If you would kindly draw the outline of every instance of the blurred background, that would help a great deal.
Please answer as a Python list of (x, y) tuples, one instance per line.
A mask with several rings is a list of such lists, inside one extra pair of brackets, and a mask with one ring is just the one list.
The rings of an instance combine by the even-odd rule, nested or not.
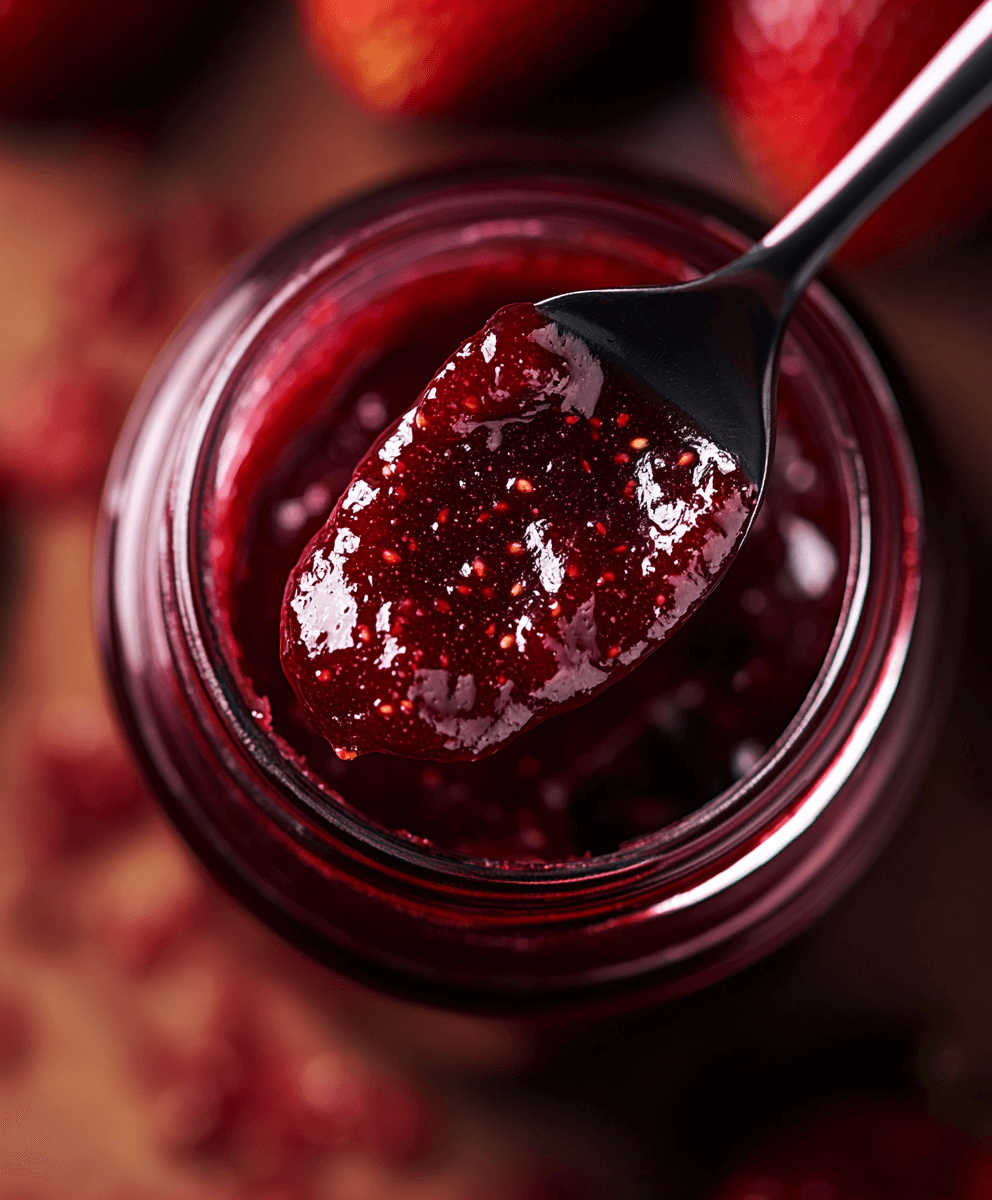
[[(211, 886), (149, 799), (121, 740), (106, 696), (92, 630), (91, 547), (100, 483), (119, 424), (148, 366), (178, 320), (241, 251), (322, 207), (397, 176), (468, 154), (496, 159), (523, 150), (612, 156), (709, 187), (771, 220), (830, 168), (974, 7), (970, 0), (430, 0), (104, 0), (0, 0), (0, 1200), (277, 1200), (564, 1200), (583, 1197), (845, 1200), (825, 1166), (797, 1175), (797, 1192), (762, 1190), (734, 1172), (743, 1162), (770, 1179), (781, 1162), (853, 1142), (873, 1183), (857, 1197), (992, 1198), (992, 790), (987, 566), (992, 494), (992, 124), (980, 122), (889, 203), (836, 263), (837, 275), (887, 341), (940, 442), (968, 536), (971, 616), (948, 728), (914, 807), (892, 845), (855, 890), (809, 933), (765, 963), (699, 996), (624, 1020), (552, 1029), (441, 1013), (371, 994), (286, 949)], [(895, 1144), (899, 1168), (873, 1169)]]

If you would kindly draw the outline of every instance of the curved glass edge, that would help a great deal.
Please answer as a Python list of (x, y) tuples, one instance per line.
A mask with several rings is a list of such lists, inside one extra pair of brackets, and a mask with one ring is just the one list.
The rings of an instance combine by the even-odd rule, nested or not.
[[(685, 840), (752, 797), (794, 747), (835, 684), (845, 650), (850, 646), (865, 594), (871, 561), (870, 514), (862, 503), (851, 547), (858, 547), (857, 562), (845, 599), (842, 619), (816, 684), (789, 726), (751, 771), (732, 787), (681, 820), (612, 853), (591, 859), (517, 867), (419, 846), (369, 822), (344, 803), (340, 807), (301, 772), (287, 766), (281, 753), (262, 736), (256, 723), (238, 702), (241, 690), (230, 672), (218, 672), (215, 665), (222, 657), (205, 653), (203, 657), (211, 688), (235, 736), (300, 801), (326, 818), (332, 812), (331, 825), (350, 825), (353, 836), (365, 836), (380, 852), (415, 866), (487, 881), (548, 884), (642, 867), (652, 859), (659, 868), (668, 848)], [(337, 248), (300, 273), (271, 300), (238, 340), (237, 358), (280, 308), (298, 295), (341, 255)], [(197, 543), (194, 524), (187, 521), (182, 541), (191, 556), (182, 573), (191, 586), (183, 588), (184, 625), (201, 640), (217, 643), (212, 635), (205, 638), (201, 623), (207, 610), (202, 598), (194, 595), (202, 549)], [(857, 759), (848, 744), (826, 778), (830, 782), (803, 801), (787, 825), (797, 833), (809, 825), (846, 780)], [(739, 231), (712, 217), (709, 223), (724, 243), (748, 244)], [(820, 309), (832, 304), (836, 321), (843, 310), (822, 285), (816, 285), (813, 295)], [(867, 744), (880, 716), (872, 705), (864, 733), (858, 735), (858, 744)], [(203, 495), (194, 496), (191, 475), (184, 481), (181, 494), (189, 497), (192, 512)], [(220, 413), (203, 414), (203, 428), (219, 419)], [(216, 381), (211, 391), (217, 398), (227, 381)], [(848, 320), (849, 337), (860, 339), (859, 330)], [(360, 201), (353, 214), (355, 221), (363, 216)], [(319, 220), (306, 228), (310, 234), (321, 228)], [(899, 671), (906, 655), (902, 637)], [(334, 212), (334, 225), (340, 226), (342, 213)], [(201, 442), (200, 467), (208, 444)], [(911, 628), (916, 603), (906, 618)], [(864, 499), (864, 480), (855, 485)], [(449, 176), (440, 176), (434, 184), (448, 182)], [(401, 197), (410, 191), (408, 186), (398, 189)], [(894, 668), (892, 663), (884, 671), (886, 679)], [(567, 177), (552, 176), (558, 185)], [(436, 192), (432, 190), (432, 204), (436, 207)], [(379, 194), (377, 201), (381, 208), (385, 199)], [(893, 401), (892, 419), (898, 421)]]

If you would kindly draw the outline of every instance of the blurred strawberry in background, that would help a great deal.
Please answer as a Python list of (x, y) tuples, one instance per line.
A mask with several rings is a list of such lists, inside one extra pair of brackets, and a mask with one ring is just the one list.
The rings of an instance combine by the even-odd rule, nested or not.
[[(977, 6), (974, 0), (710, 0), (703, 28), (705, 68), (723, 101), (724, 112), (744, 156), (775, 206), (783, 212), (816, 184), (869, 127)], [(896, 255), (900, 250), (957, 228), (992, 210), (992, 113), (970, 127), (906, 185), (847, 244), (841, 254), (850, 262)]]
[(51, 108), (78, 89), (85, 89), (132, 51), (143, 47), (157, 34), (166, 29), (193, 4), (192, 0), (61, 0), (0, 0), (0, 115), (21, 115)]
[(298, 7), (311, 53), (364, 108), (379, 114), (425, 116), (464, 116), (479, 112), (515, 109), (524, 99), (567, 71), (643, 8), (645, 0), (433, 0), (298, 0)]

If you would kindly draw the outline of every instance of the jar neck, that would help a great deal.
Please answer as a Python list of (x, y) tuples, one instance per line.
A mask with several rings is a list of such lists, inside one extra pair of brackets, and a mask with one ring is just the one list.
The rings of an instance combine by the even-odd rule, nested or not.
[[(177, 524), (172, 568), (180, 610), (186, 615), (183, 635), (232, 753), (249, 756), (258, 804), (304, 845), (327, 854), (329, 838), (352, 867), (417, 896), (451, 891), (467, 909), (504, 902), (546, 913), (553, 902), (568, 913), (588, 895), (636, 896), (645, 885), (672, 890), (666, 906), (690, 905), (694, 896), (730, 885), (770, 859), (817, 818), (855, 767), (860, 747), (871, 738), (901, 669), (915, 612), (915, 589), (899, 565), (915, 537), (903, 530), (904, 513), (919, 510), (908, 450), (895, 446), (906, 475), (887, 492), (876, 483), (871, 501), (865, 463), (858, 440), (844, 424), (847, 414), (834, 413), (849, 540), (842, 614), (820, 674), (792, 723), (756, 770), (689, 816), (610, 854), (558, 863), (527, 864), (474, 860), (377, 827), (331, 793), (258, 717), (258, 698), (245, 688), (215, 620), (216, 600), (204, 582), (211, 580), (210, 533), (197, 518), (217, 505), (218, 456), (242, 442), (255, 418), (233, 376), (211, 386), (215, 404), (209, 420), (200, 419), (201, 439), (182, 456), (199, 464), (174, 496), (175, 512), (184, 514), (182, 529)], [(579, 216), (586, 223), (623, 217), (651, 225), (642, 200), (583, 182), (577, 194), (561, 190), (561, 180), (541, 176), (533, 190), (474, 178), (439, 189), (432, 182), (420, 197), (415, 186), (400, 188), (393, 206), (380, 194), (367, 214), (353, 206), (344, 231), (340, 212), (325, 227), (311, 226), (300, 238), (321, 247), (320, 271), (347, 252), (359, 258), (390, 253), (397, 240), (415, 230), (427, 255), (470, 230), (473, 245), (527, 236), (539, 243), (553, 215)], [(290, 314), (310, 304), (319, 270), (297, 260), (277, 287), (278, 305), (266, 304), (229, 360), (258, 358), (257, 339), (278, 319), (283, 326), (300, 327), (299, 317)], [(858, 333), (826, 290), (815, 287), (804, 307), (805, 319), (823, 331), (840, 322), (855, 339)], [(709, 259), (731, 260), (747, 239), (711, 223), (707, 228)], [(904, 533), (884, 564), (873, 553), (881, 530), (890, 526)], [(857, 367), (885, 395), (888, 387), (867, 351)], [(480, 215), (511, 208), (522, 203), (529, 215), (481, 222)], [(887, 437), (890, 451), (901, 436), (893, 407)], [(702, 872), (707, 882), (683, 886)]]

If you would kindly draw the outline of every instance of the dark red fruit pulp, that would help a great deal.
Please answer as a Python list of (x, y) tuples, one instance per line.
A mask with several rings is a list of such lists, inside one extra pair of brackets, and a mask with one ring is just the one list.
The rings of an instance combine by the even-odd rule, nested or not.
[(349, 486), (289, 577), (282, 612), (282, 665), (310, 720), (345, 760), (373, 750), (432, 760), (478, 758), (492, 753), (524, 729), (588, 699), (626, 674), (683, 622), (728, 567), (756, 498), (756, 489), (734, 460), (679, 411), (634, 391), (575, 338), (563, 336), (530, 304), (505, 307), (447, 359), (413, 407), (384, 433), (357, 469)]
[(334, 325), (316, 309), (304, 356), (276, 358), (256, 370), (269, 389), (264, 425), (252, 424), (252, 444), (214, 521), (212, 544), (216, 604), (229, 615), (232, 655), (256, 699), (259, 717), (336, 795), (380, 825), (461, 853), (494, 859), (545, 861), (608, 852), (687, 814), (729, 786), (774, 742), (795, 715), (817, 675), (838, 619), (847, 551), (846, 512), (835, 500), (842, 488), (829, 447), (834, 436), (813, 399), (822, 387), (803, 359), (788, 351), (783, 359), (776, 454), (765, 505), (722, 584), (699, 610), (635, 671), (586, 703), (551, 718), (482, 760), (424, 763), (376, 752), (343, 762), (309, 722), (281, 669), (278, 632), (284, 584), (310, 539), (318, 533), (364, 455), (449, 351), (505, 303), (591, 287), (673, 282), (687, 277), (679, 261), (660, 255), (638, 263), (564, 247), (544, 251), (513, 247), (504, 254), (480, 251), (452, 270), (400, 281), (388, 297), (349, 321), (333, 310)]

